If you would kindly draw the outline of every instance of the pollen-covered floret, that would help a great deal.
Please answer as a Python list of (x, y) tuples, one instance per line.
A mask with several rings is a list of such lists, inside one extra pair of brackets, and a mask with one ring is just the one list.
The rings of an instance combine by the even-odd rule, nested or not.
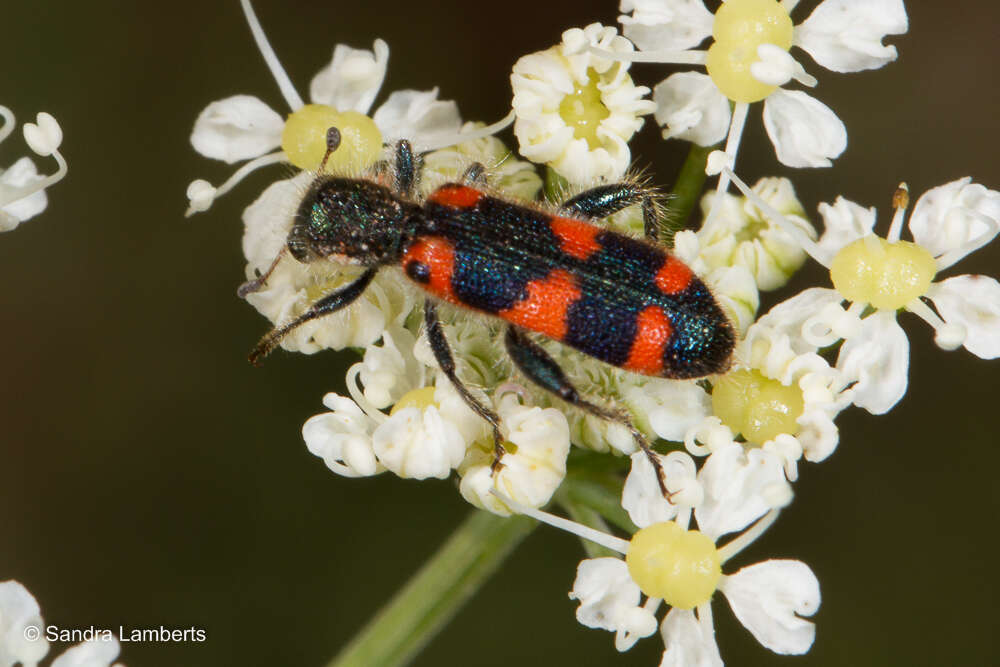
[(628, 73), (628, 63), (595, 56), (587, 50), (594, 45), (615, 53), (633, 51), (632, 43), (617, 34), (615, 29), (594, 23), (582, 29), (575, 28), (564, 32), (561, 44), (544, 51), (524, 56), (515, 63), (511, 77), (514, 110), (516, 117), (514, 129), (521, 154), (533, 162), (548, 164), (571, 183), (587, 184), (600, 180), (616, 181), (625, 174), (631, 159), (627, 142), (642, 125), (642, 116), (655, 110), (654, 104), (646, 98), (649, 88), (634, 85)]

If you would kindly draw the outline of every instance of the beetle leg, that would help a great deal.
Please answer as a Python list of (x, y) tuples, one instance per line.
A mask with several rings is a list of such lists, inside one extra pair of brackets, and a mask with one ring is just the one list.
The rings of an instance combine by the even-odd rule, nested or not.
[(249, 361), (255, 365), (278, 345), (283, 337), (302, 324), (309, 321), (337, 311), (349, 305), (362, 295), (377, 273), (379, 267), (373, 267), (368, 269), (357, 279), (345, 287), (318, 300), (307, 310), (295, 319), (279, 327), (275, 327), (261, 339), (249, 355)]
[(411, 196), (416, 178), (417, 158), (414, 154), (410, 142), (404, 139), (400, 139), (396, 144), (395, 157), (395, 185), (397, 193), (403, 196), (407, 197)]
[(485, 167), (482, 163), (474, 162), (467, 167), (462, 176), (462, 183), (470, 185), (486, 185), (485, 171)]
[(560, 207), (562, 211), (594, 220), (605, 218), (630, 206), (641, 203), (646, 237), (655, 241), (659, 235), (659, 215), (655, 199), (648, 188), (632, 182), (622, 182), (599, 186), (586, 190), (563, 202)]
[(237, 294), (239, 298), (243, 298), (262, 289), (268, 279), (284, 256), (287, 251), (287, 245), (284, 245), (278, 253), (267, 270), (263, 274), (252, 280), (249, 280), (241, 284), (237, 290)]
[(669, 501), (672, 494), (666, 489), (665, 477), (661, 462), (642, 433), (636, 428), (629, 417), (624, 411), (602, 407), (583, 399), (555, 360), (541, 347), (535, 343), (516, 327), (510, 326), (507, 330), (505, 341), (506, 348), (514, 363), (527, 378), (542, 388), (574, 406), (600, 418), (624, 425), (630, 432), (633, 438), (649, 460), (657, 474), (657, 480), (662, 494)]
[(646, 238), (653, 241), (659, 240), (659, 232), (660, 228), (659, 211), (654, 198), (650, 196), (647, 196), (642, 199), (642, 210), (644, 225), (644, 230)]
[(501, 417), (480, 402), (465, 386), (457, 376), (455, 363), (448, 343), (439, 320), (435, 303), (429, 299), (425, 301), (425, 319), (430, 347), (441, 369), (467, 405), (491, 425), (494, 444), (494, 460), (491, 466), (492, 473), (496, 474), (502, 466), (500, 459), (505, 452), (499, 427)]
[(590, 219), (601, 219), (618, 212), (631, 205), (639, 203), (649, 195), (649, 189), (628, 181), (597, 186), (582, 192), (563, 202), (559, 207), (565, 212), (578, 214)]

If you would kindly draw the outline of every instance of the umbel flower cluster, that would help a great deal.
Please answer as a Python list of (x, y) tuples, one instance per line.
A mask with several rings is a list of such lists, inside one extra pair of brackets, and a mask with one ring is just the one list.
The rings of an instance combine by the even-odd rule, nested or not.
[[(673, 252), (705, 280), (739, 336), (730, 370), (694, 381), (648, 377), (598, 362), (550, 340), (537, 339), (587, 400), (623, 411), (654, 447), (663, 478), (624, 424), (600, 419), (554, 398), (519, 374), (499, 343), (501, 322), (442, 304), (443, 328), (464, 385), (500, 418), (505, 451), (496, 465), (489, 425), (469, 407), (434, 359), (421, 315), (426, 294), (394, 267), (384, 268), (351, 306), (301, 325), (280, 341), (289, 352), (358, 349), (361, 358), (346, 372), (346, 392), (322, 396), (326, 410), (304, 422), (305, 446), (339, 476), (364, 477), (387, 473), (414, 479), (457, 477), (460, 494), (470, 504), (497, 515), (526, 514), (583, 537), (594, 557), (579, 562), (571, 592), (581, 624), (610, 631), (621, 652), (659, 629), (664, 645), (662, 665), (722, 665), (713, 630), (711, 600), (720, 591), (741, 623), (765, 647), (779, 654), (805, 654), (815, 639), (811, 616), (821, 604), (819, 582), (806, 563), (776, 558), (733, 571), (727, 561), (762, 534), (792, 500), (800, 464), (824, 461), (839, 445), (837, 417), (852, 407), (882, 415), (904, 398), (910, 349), (896, 318), (912, 313), (934, 327), (937, 345), (992, 360), (1000, 354), (1000, 283), (986, 275), (939, 275), (995, 238), (1000, 228), (1000, 194), (965, 177), (919, 194), (909, 215), (910, 194), (904, 183), (893, 193), (888, 225), (876, 225), (876, 211), (836, 193), (819, 208), (820, 227), (797, 200), (791, 179), (773, 176), (746, 186), (734, 170), (740, 137), (752, 103), (763, 102), (763, 122), (781, 164), (794, 168), (828, 168), (847, 145), (847, 129), (828, 106), (795, 86), (815, 87), (797, 48), (826, 70), (845, 73), (887, 66), (898, 55), (883, 39), (908, 30), (901, 0), (826, 0), (801, 21), (794, 19), (795, 1), (727, 0), (713, 16), (699, 0), (621, 0), (621, 28), (596, 24), (565, 30), (558, 45), (520, 58), (512, 67), (512, 111), (493, 125), (463, 119), (455, 102), (439, 99), (437, 90), (382, 93), (390, 47), (378, 39), (370, 50), (336, 44), (331, 61), (312, 78), (307, 104), (291, 84), (246, 0), (242, 2), (252, 33), (291, 111), (279, 114), (251, 94), (211, 102), (195, 121), (191, 144), (203, 156), (241, 166), (219, 187), (199, 178), (188, 187), (189, 214), (205, 211), (253, 169), (288, 162), (302, 173), (269, 185), (243, 213), (247, 280), (266, 279), (246, 300), (277, 327), (301, 315), (320, 298), (357, 279), (362, 268), (325, 260), (302, 264), (283, 251), (299, 203), (317, 171), (383, 181), (395, 140), (407, 138), (420, 153), (416, 201), (481, 162), (490, 193), (550, 212), (557, 209), (541, 193), (568, 193), (629, 178), (630, 140), (649, 116), (663, 127), (663, 137), (709, 147), (725, 140), (704, 167), (719, 183), (701, 199), (702, 224), (673, 236)], [(829, 286), (813, 287), (759, 313), (760, 293), (778, 289), (810, 259), (829, 269)], [(692, 65), (707, 70), (673, 73), (652, 89), (633, 83), (629, 65), (637, 61)], [(607, 469), (603, 490), (575, 494), (574, 465)], [(642, 213), (636, 205), (601, 223), (622, 234), (642, 236)], [(341, 145), (325, 159), (327, 129), (339, 128)], [(494, 135), (512, 123), (517, 153)], [(606, 502), (587, 502), (602, 491)]]

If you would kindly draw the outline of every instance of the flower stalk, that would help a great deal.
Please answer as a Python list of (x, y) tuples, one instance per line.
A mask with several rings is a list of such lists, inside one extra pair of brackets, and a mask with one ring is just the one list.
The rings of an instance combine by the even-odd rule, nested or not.
[(482, 511), (474, 511), (456, 530), (437, 552), (328, 665), (328, 667), (389, 667), (408, 664), (497, 570), (509, 554), (538, 524), (524, 515), (504, 518)]
[(712, 151), (714, 147), (704, 147), (697, 144), (692, 144), (684, 163), (681, 168), (666, 206), (666, 214), (663, 221), (672, 233), (687, 228), (687, 223), (692, 211), (702, 195), (706, 178), (705, 168), (708, 156)]

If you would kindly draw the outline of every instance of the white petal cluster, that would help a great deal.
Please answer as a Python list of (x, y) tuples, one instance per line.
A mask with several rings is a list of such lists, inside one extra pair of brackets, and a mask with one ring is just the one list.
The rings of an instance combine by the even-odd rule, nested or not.
[[(874, 414), (884, 414), (896, 404), (906, 392), (909, 360), (909, 341), (898, 323), (896, 309), (876, 309), (865, 314), (866, 303), (854, 303), (844, 308), (845, 297), (834, 289), (812, 288), (775, 307), (761, 322), (782, 330), (798, 342), (799, 352), (814, 352), (843, 340), (835, 366), (843, 383), (851, 384), (852, 403)], [(1000, 230), (1000, 194), (964, 178), (929, 190), (917, 202), (907, 225), (915, 243), (933, 258), (938, 271), (943, 271), (968, 254), (992, 241)], [(936, 329), (936, 342), (946, 350), (962, 346), (980, 358), (989, 359), (1000, 357), (1000, 284), (994, 278), (978, 275), (961, 275), (931, 283), (925, 294), (903, 306), (930, 323)], [(824, 204), (819, 207), (826, 227), (815, 249), (816, 259), (829, 267), (841, 249), (863, 239), (879, 243), (873, 232), (876, 213), (840, 197), (833, 205)], [(890, 245), (898, 242), (904, 211), (899, 209), (888, 235)], [(933, 312), (924, 299), (933, 304), (938, 313)]]
[[(824, 0), (801, 25), (794, 26), (793, 44), (810, 54), (820, 66), (842, 73), (879, 68), (896, 59), (896, 48), (881, 44), (885, 36), (905, 33), (909, 27), (902, 0)], [(679, 138), (709, 147), (729, 136), (727, 151), (735, 156), (746, 111), (746, 103), (737, 103), (737, 118), (733, 121), (729, 101), (709, 75), (695, 72), (674, 73), (654, 88), (655, 116), (666, 138)], [(826, 167), (845, 150), (847, 138), (845, 126), (828, 106), (801, 91), (789, 91), (780, 87), (765, 98), (763, 115), (765, 127), (781, 163), (794, 167)], [(705, 63), (705, 51), (695, 50), (717, 30), (716, 20), (700, 0), (622, 0), (621, 5), (624, 35), (633, 41), (642, 52), (643, 60), (680, 64)], [(758, 59), (749, 68), (755, 79), (764, 84), (781, 87), (794, 79), (812, 87), (816, 82), (784, 48), (766, 43), (758, 47)]]
[(500, 394), (495, 403), (506, 430), (506, 452), (499, 460), (500, 469), (495, 475), (491, 469), (493, 461), (492, 443), (488, 441), (470, 449), (465, 461), (459, 469), (461, 477), (460, 492), (473, 505), (503, 516), (511, 515), (512, 509), (491, 492), (496, 490), (519, 505), (536, 508), (546, 505), (566, 475), (566, 461), (570, 447), (569, 427), (565, 415), (559, 410), (523, 404), (516, 390)]
[[(641, 528), (673, 520), (685, 530), (693, 516), (701, 533), (716, 542), (724, 534), (745, 531), (718, 550), (723, 563), (758, 537), (792, 496), (778, 458), (758, 448), (747, 452), (735, 442), (711, 454), (699, 472), (689, 455), (677, 452), (660, 457), (671, 498), (670, 503), (660, 494), (653, 467), (642, 452), (632, 456), (633, 465), (623, 492), (622, 503), (634, 523)], [(820, 600), (818, 581), (808, 566), (795, 560), (769, 560), (721, 577), (718, 586), (740, 621), (764, 647), (781, 654), (801, 654), (810, 650), (816, 627), (804, 618), (817, 612)], [(584, 625), (616, 632), (615, 646), (622, 652), (640, 638), (653, 633), (655, 614), (662, 600), (644, 597), (625, 562), (615, 558), (600, 558), (581, 561), (570, 597), (580, 602), (576, 617)], [(709, 600), (690, 610), (673, 608), (665, 616), (660, 626), (665, 648), (661, 665), (723, 665), (715, 640)], [(536, 517), (544, 521), (550, 516), (540, 512)]]
[[(800, 243), (780, 226), (771, 220), (747, 198), (723, 193), (709, 193), (702, 199), (701, 206), (705, 222), (698, 232), (699, 256), (709, 270), (731, 266), (742, 266), (750, 272), (760, 290), (767, 291), (783, 286), (804, 262), (807, 256)], [(755, 193), (810, 238), (815, 239), (817, 235), (794, 191), (791, 181), (786, 178), (768, 177), (759, 180), (753, 187)]]
[[(12, 667), (19, 664), (25, 667), (35, 667), (48, 653), (49, 645), (45, 635), (46, 626), (40, 614), (40, 608), (34, 596), (19, 582), (11, 580), (0, 582), (0, 667)], [(119, 642), (115, 639), (107, 640), (95, 639), (70, 647), (50, 662), (51, 667), (111, 667), (120, 652)], [(124, 667), (119, 663), (115, 663), (113, 667)]]
[(303, 426), (303, 437), (310, 452), (322, 458), (331, 470), (346, 477), (370, 476), (388, 470), (401, 477), (419, 479), (448, 477), (462, 462), (471, 443), (486, 434), (482, 420), (469, 409), (446, 380), (441, 380), (436, 388), (432, 388), (433, 400), (423, 405), (400, 407), (388, 415), (376, 409), (361, 396), (356, 396), (354, 400), (332, 393), (326, 395), (323, 402), (332, 411), (311, 417)]
[[(187, 215), (208, 210), (216, 198), (227, 192), (255, 169), (290, 159), (281, 149), (287, 120), (254, 95), (239, 94), (210, 103), (198, 116), (190, 137), (193, 148), (204, 156), (230, 163), (244, 162), (231, 178), (217, 187), (201, 179), (194, 180), (187, 191), (189, 204)], [(352, 112), (368, 116), (384, 81), (389, 53), (388, 45), (379, 38), (371, 50), (357, 49), (341, 44), (335, 46), (331, 61), (313, 77), (309, 89), (311, 103), (338, 112)], [(383, 140), (390, 143), (400, 138), (407, 138), (416, 146), (453, 143), (449, 138), (455, 136), (462, 124), (456, 103), (437, 99), (437, 88), (427, 91), (405, 90), (393, 92), (370, 116)], [(295, 90), (263, 35), (248, 3), (242, 4), (260, 48), (280, 87), (292, 112), (297, 112), (307, 106)]]
[[(47, 176), (39, 174), (33, 159), (22, 156), (7, 169), (0, 167), (0, 232), (13, 230), (21, 223), (42, 212), (47, 205), (46, 189), (63, 178), (67, 172), (67, 163), (58, 150), (64, 137), (61, 128), (51, 113), (39, 112), (34, 123), (25, 123), (22, 128), (25, 142), (33, 152), (42, 157), (52, 156), (58, 164), (58, 170), (53, 174)], [(0, 128), (0, 142), (7, 138), (17, 125), (12, 111), (0, 105), (0, 118), (4, 124)]]
[(511, 79), (515, 117), (514, 129), (521, 154), (533, 162), (548, 164), (573, 184), (587, 184), (600, 180), (618, 180), (625, 174), (631, 159), (627, 142), (642, 125), (642, 116), (655, 110), (654, 103), (644, 98), (649, 92), (648, 88), (634, 85), (627, 72), (629, 64), (595, 56), (587, 48), (592, 46), (618, 53), (633, 51), (632, 43), (617, 34), (616, 29), (594, 23), (582, 29), (576, 28), (563, 32), (561, 44), (544, 51), (524, 56), (515, 63)]

